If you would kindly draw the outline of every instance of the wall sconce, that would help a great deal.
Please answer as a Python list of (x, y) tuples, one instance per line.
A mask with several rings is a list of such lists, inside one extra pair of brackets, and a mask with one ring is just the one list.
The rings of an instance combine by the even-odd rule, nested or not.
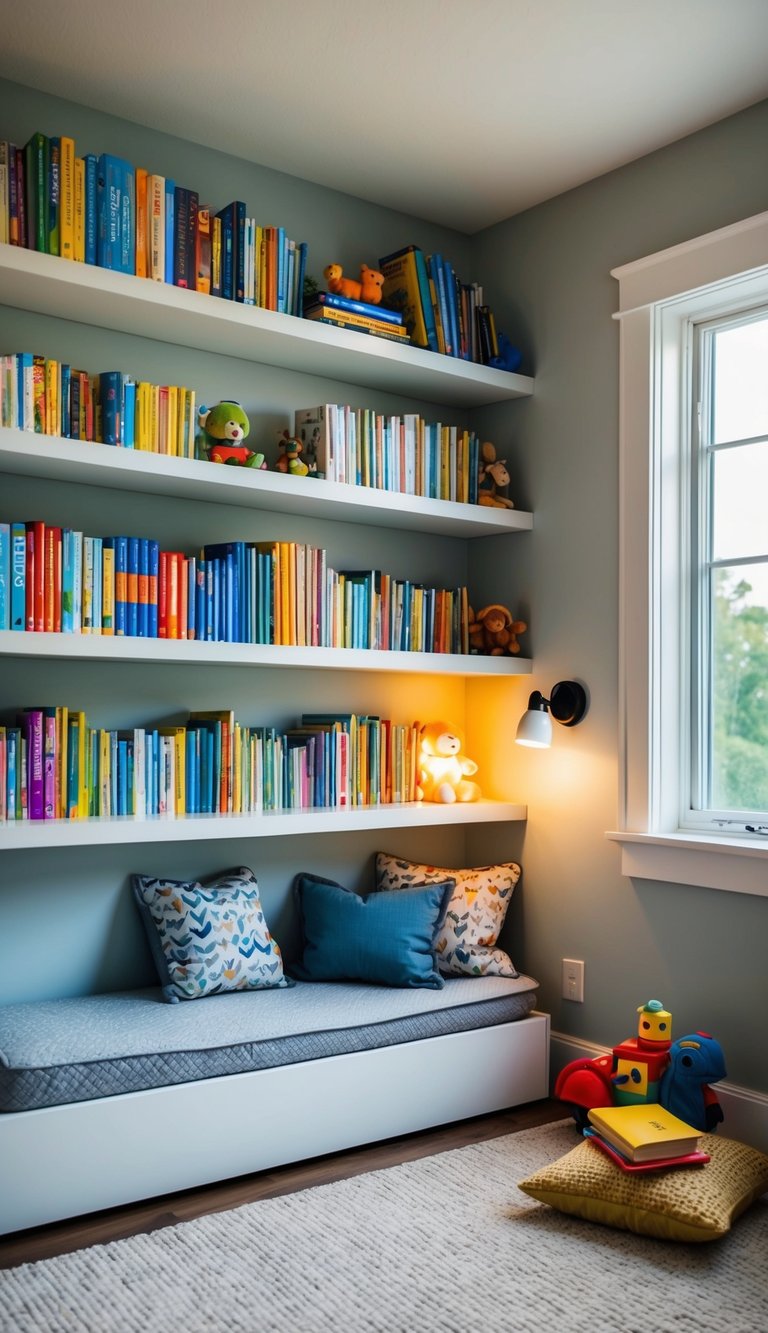
[(551, 746), (552, 734), (551, 717), (568, 728), (577, 725), (585, 716), (588, 705), (586, 690), (577, 682), (569, 680), (556, 683), (552, 688), (550, 698), (546, 699), (539, 691), (533, 691), (529, 698), (527, 710), (520, 719), (515, 739), (517, 744), (534, 748), (545, 748)]

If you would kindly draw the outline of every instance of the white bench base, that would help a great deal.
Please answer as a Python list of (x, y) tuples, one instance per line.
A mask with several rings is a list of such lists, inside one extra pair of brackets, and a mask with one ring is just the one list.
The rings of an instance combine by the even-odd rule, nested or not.
[(0, 1115), (0, 1234), (6, 1233), (250, 1173), (544, 1098), (548, 1095), (549, 1053), (549, 1016), (536, 1012), (517, 1022), (264, 1070), (25, 1112)]

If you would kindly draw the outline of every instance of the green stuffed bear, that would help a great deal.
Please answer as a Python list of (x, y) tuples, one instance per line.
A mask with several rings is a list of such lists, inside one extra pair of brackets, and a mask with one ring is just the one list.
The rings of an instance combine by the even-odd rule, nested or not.
[(241, 405), (233, 401), (222, 401), (212, 408), (201, 406), (198, 413), (198, 422), (206, 437), (206, 454), (210, 462), (265, 469), (267, 465), (263, 454), (251, 451), (244, 442), (250, 428), (249, 420)]

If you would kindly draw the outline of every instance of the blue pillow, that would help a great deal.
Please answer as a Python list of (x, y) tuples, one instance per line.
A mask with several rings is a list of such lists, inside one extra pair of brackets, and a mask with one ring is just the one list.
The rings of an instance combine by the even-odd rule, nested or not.
[(304, 981), (331, 981), (354, 980), (396, 987), (442, 988), (444, 983), (438, 971), (435, 946), (455, 885), (454, 880), (412, 887), (408, 893), (381, 890), (364, 897), (337, 884), (309, 874), (300, 874), (293, 883), (302, 935), (302, 958), (290, 969), (293, 975)]
[(280, 987), (294, 984), (285, 978), (280, 950), (267, 928), (254, 873), (244, 866), (200, 882), (132, 875), (132, 885), (166, 1000), (171, 1003), (233, 991)]

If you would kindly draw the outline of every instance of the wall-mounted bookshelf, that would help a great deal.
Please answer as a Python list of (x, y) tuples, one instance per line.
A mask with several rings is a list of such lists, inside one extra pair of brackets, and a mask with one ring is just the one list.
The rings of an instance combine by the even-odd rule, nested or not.
[(267, 510), (272, 512), (460, 537), (466, 539), (531, 530), (534, 517), (528, 512), (430, 499), (400, 493), (309, 478), (287, 476), (281, 473), (238, 468), (0, 427), (0, 471), (31, 477)]
[(525, 805), (503, 802), (480, 801), (453, 805), (426, 803), (394, 804), (323, 810), (287, 810), (254, 815), (192, 815), (179, 818), (134, 819), (129, 817), (95, 818), (72, 820), (19, 821), (0, 824), (0, 851), (49, 848), (138, 844), (277, 837), (383, 829), (422, 828), (447, 825), (507, 822), (525, 820), (527, 811)]
[(214, 353), (410, 396), (429, 402), (475, 407), (532, 395), (532, 378), (332, 327), (318, 327), (310, 321), (85, 264), (77, 263), (2, 243), (0, 247), (0, 304)]
[(99, 635), (0, 631), (0, 658), (20, 658), (80, 661), (167, 664), (176, 666), (193, 665), (323, 669), (328, 670), (466, 677), (506, 677), (530, 674), (532, 663), (528, 658), (339, 648), (266, 645), (170, 639), (103, 636)]

